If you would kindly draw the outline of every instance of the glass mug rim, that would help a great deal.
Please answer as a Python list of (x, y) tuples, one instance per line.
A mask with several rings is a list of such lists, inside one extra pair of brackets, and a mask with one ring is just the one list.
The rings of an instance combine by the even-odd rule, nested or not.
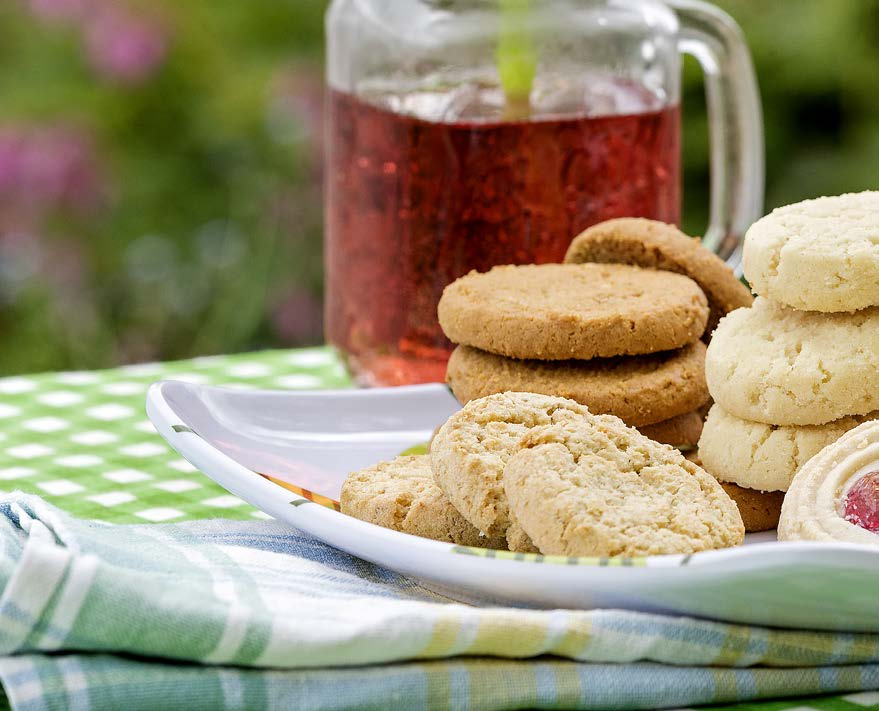
[[(609, 6), (631, 7), (631, 9), (660, 7), (672, 11), (668, 0), (562, 0), (572, 7), (590, 7)], [(499, 9), (500, 0), (415, 0), (418, 2), (433, 9), (450, 11), (459, 10), (466, 10), (476, 8), (490, 8)], [(527, 0), (532, 7), (540, 6), (547, 9), (557, 8), (560, 0)], [(361, 2), (382, 4), (382, 0), (355, 0)]]
[[(563, 0), (567, 6), (566, 10), (604, 9), (629, 10), (633, 16), (644, 20), (643, 25), (658, 34), (676, 34), (680, 29), (678, 18), (672, 5), (674, 0)], [(409, 8), (415, 10), (419, 5), (431, 12), (462, 16), (469, 12), (480, 12), (492, 15), (500, 14), (500, 0), (416, 0)], [(368, 8), (367, 16), (377, 17), (393, 8), (383, 0), (353, 0), (354, 5)], [(528, 0), (530, 5), (528, 11), (544, 16), (559, 10), (559, 0)], [(558, 13), (561, 18), (565, 13)], [(336, 4), (334, 0), (329, 7)]]

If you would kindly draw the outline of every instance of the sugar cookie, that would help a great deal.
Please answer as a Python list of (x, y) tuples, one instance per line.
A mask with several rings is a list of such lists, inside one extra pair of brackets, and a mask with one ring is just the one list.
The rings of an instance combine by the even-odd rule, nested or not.
[(745, 274), (755, 292), (797, 309), (826, 312), (848, 312), (879, 304), (879, 192), (868, 191), (808, 200), (778, 208), (752, 225), (746, 233), (743, 251), (743, 259)]
[(706, 354), (706, 377), (711, 396), (728, 412), (742, 419), (779, 425), (813, 425), (827, 423), (845, 416), (866, 414), (879, 408), (879, 307), (849, 313), (829, 314), (793, 310), (761, 297), (748, 309), (739, 309), (724, 317), (715, 332)]
[(779, 426), (743, 420), (728, 413), (716, 403), (712, 408), (704, 425), (699, 444), (699, 452), (703, 467), (721, 481), (736, 483), (743, 487), (765, 491), (786, 491), (797, 471), (814, 455), (847, 432), (867, 420), (879, 417), (879, 412), (839, 419), (823, 425), (799, 426)]

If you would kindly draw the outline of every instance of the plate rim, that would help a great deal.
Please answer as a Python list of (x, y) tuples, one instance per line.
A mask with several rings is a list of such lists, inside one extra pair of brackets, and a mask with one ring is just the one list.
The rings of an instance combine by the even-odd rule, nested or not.
[[(257, 394), (261, 396), (284, 397), (310, 396), (363, 398), (426, 393), (447, 389), (446, 385), (437, 383), (384, 388), (316, 389), (298, 390), (257, 389), (247, 390), (195, 383), (170, 378), (151, 383), (146, 394), (147, 415), (163, 438), (204, 475), (259, 509), (275, 516), (242, 492), (252, 490), (285, 503), (269, 507), (285, 513), (278, 520), (312, 519), (323, 528), (338, 522), (338, 516), (345, 516), (346, 525), (365, 537), (386, 545), (404, 544), (411, 549), (413, 545), (430, 554), (454, 554), (457, 558), (477, 557), (498, 562), (521, 564), (550, 563), (572, 568), (609, 568), (634, 574), (646, 568), (700, 568), (757, 563), (778, 564), (777, 555), (794, 557), (805, 555), (824, 565), (838, 563), (837, 555), (854, 556), (874, 565), (879, 559), (879, 547), (859, 543), (807, 541), (768, 541), (688, 554), (671, 554), (633, 558), (615, 558), (546, 556), (468, 547), (421, 537), (385, 528), (344, 514), (279, 485), (239, 463), (212, 445), (193, 430), (167, 400), (164, 390), (170, 386), (184, 386), (201, 398), (205, 392), (216, 391), (231, 394)], [(202, 461), (219, 463), (237, 479), (232, 488), (201, 466)], [(302, 528), (310, 535), (315, 535), (307, 525)]]

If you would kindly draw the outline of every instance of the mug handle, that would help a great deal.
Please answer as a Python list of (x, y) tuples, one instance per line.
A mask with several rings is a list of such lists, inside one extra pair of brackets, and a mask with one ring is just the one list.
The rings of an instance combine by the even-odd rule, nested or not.
[(748, 226), (763, 215), (765, 157), (761, 106), (756, 77), (748, 48), (740, 28), (730, 16), (718, 8), (700, 0), (671, 0), (669, 4), (679, 17), (679, 50), (696, 58), (704, 71), (710, 136), (710, 222), (702, 241), (705, 245), (724, 259), (740, 274), (743, 236)]

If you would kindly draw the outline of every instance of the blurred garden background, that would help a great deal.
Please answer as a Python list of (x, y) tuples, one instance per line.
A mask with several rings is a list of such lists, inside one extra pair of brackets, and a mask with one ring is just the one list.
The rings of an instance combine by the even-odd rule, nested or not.
[[(321, 232), (322, 70), (324, 1), (312, 0), (2, 0), (0, 12), (0, 373), (104, 367), (120, 363), (321, 342)], [(767, 207), (822, 194), (878, 187), (875, 166), (879, 164), (879, 0), (718, 0), (743, 26), (754, 55), (764, 104), (767, 156)], [(695, 62), (687, 62), (684, 98), (684, 228), (699, 234), (707, 214), (707, 132), (701, 77)]]

